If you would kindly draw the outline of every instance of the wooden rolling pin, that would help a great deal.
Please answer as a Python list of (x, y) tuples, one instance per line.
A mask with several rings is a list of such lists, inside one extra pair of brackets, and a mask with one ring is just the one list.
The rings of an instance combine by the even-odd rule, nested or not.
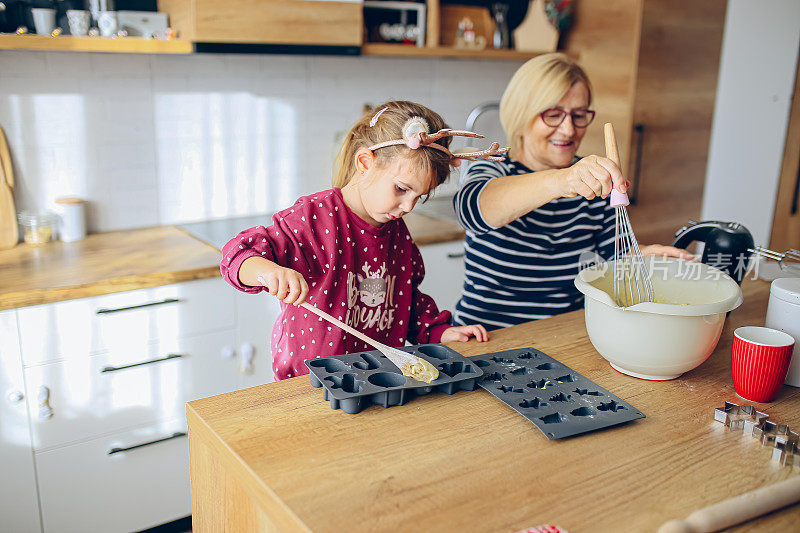
[(658, 529), (658, 533), (708, 533), (718, 531), (760, 516), (767, 513), (796, 502), (800, 500), (800, 476), (795, 476), (784, 481), (746, 493), (741, 495), (696, 511), (683, 520), (672, 520), (665, 523)]

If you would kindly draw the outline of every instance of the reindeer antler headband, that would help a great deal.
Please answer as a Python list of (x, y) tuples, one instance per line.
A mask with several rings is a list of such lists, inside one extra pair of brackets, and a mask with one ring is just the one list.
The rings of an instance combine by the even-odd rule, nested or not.
[[(426, 121), (420, 117), (412, 117), (404, 125), (402, 129), (403, 139), (385, 141), (369, 147), (368, 149), (373, 151), (380, 148), (396, 145), (405, 145), (412, 149), (417, 149), (421, 147), (428, 147), (436, 149), (450, 156), (453, 165), (458, 166), (462, 160), (473, 160), (483, 159), (497, 161), (503, 160), (502, 155), (508, 152), (508, 147), (500, 148), (499, 143), (493, 142), (488, 149), (476, 151), (454, 153), (435, 141), (444, 137), (453, 136), (459, 136), (477, 138), (484, 138), (484, 136), (473, 132), (447, 128), (431, 134)], [(370, 122), (370, 127), (374, 126), (378, 117), (388, 108), (383, 108), (373, 118)]]

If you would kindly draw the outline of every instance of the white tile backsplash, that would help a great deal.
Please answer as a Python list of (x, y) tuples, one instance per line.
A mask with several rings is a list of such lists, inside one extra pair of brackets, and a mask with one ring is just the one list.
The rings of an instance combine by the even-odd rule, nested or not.
[(452, 127), (463, 127), (468, 112), (479, 103), (499, 99), (506, 84), (521, 62), (464, 60), (318, 56), (197, 54), (185, 56), (0, 51), (0, 122), (8, 137), (17, 176), (17, 209), (53, 209), (55, 197), (72, 194), (88, 199), (89, 227), (93, 232), (261, 213), (289, 206), (298, 196), (329, 187), (337, 138), (356, 120), (365, 101), (375, 105), (392, 98), (417, 101), (439, 112)]

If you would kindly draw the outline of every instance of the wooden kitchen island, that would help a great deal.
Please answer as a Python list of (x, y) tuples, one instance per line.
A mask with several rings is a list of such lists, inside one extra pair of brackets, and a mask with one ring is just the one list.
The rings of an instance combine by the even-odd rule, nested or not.
[[(451, 343), (452, 347), (467, 356), (532, 345), (629, 402), (646, 414), (646, 419), (571, 438), (549, 441), (531, 423), (482, 389), (448, 395), (433, 393), (392, 408), (373, 406), (354, 416), (332, 409), (305, 376), (195, 401), (187, 404), (190, 444), (193, 527), (194, 532), (249, 531), (446, 531), (513, 532), (539, 524), (555, 524), (572, 532), (654, 531), (668, 519), (685, 517), (696, 509), (799, 474), (800, 468), (779, 466), (757, 440), (729, 430), (713, 419), (714, 409), (729, 401), (749, 404), (735, 395), (730, 376), (730, 352), (733, 328), (743, 325), (763, 325), (769, 290), (768, 282), (747, 280), (744, 284), (745, 303), (730, 315), (717, 349), (702, 366), (670, 382), (649, 382), (617, 373), (595, 352), (586, 334), (582, 311), (493, 332), (490, 343)], [(800, 429), (800, 389), (784, 386), (775, 402), (755, 405), (774, 421)], [(800, 531), (800, 505), (794, 505), (728, 531)]]

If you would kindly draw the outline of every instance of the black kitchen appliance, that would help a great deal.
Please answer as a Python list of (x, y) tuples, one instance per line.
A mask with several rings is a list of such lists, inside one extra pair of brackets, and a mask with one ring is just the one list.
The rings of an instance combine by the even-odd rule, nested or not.
[(689, 221), (686, 225), (677, 230), (672, 245), (679, 248), (685, 248), (690, 244), (695, 241), (704, 243), (701, 261), (725, 272), (738, 283), (740, 284), (747, 270), (747, 266), (754, 246), (753, 237), (747, 228), (737, 222), (709, 221), (698, 222)]

